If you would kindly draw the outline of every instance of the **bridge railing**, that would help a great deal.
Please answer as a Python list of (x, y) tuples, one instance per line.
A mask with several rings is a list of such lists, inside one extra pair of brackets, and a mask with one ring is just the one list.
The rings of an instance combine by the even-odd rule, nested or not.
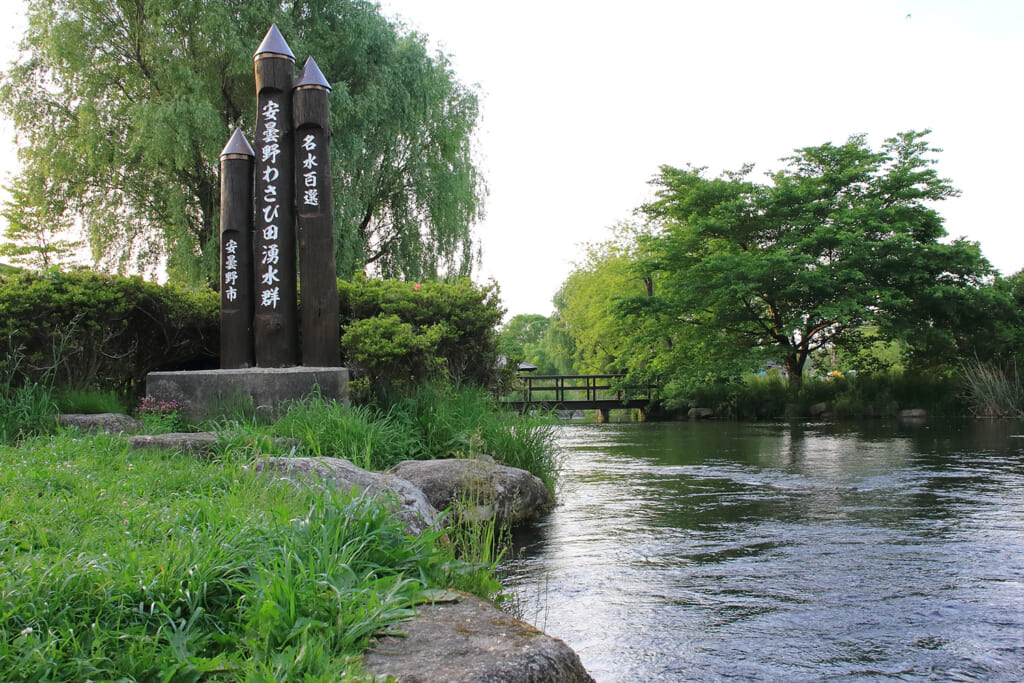
[(530, 403), (546, 402), (551, 403), (576, 402), (621, 401), (630, 399), (651, 397), (653, 387), (648, 385), (640, 386), (628, 385), (623, 382), (628, 377), (624, 374), (596, 374), (594, 375), (518, 375), (517, 380), (521, 385), (516, 393), (520, 396), (515, 400)]

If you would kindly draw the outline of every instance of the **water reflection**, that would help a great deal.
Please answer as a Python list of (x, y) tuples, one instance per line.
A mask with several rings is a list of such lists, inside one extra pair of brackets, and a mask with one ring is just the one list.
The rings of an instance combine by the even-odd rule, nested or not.
[(810, 425), (705, 423), (568, 426), (561, 432), (567, 459), (558, 508), (520, 539), (521, 556), (506, 563), (507, 580), (526, 618), (574, 647), (598, 681), (699, 680), (1024, 680), (1024, 441), (1019, 423), (969, 423), (937, 425)]

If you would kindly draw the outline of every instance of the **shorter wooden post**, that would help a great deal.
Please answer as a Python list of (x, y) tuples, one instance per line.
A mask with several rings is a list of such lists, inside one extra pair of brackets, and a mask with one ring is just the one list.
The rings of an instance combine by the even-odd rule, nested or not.
[(295, 129), (295, 188), (297, 228), (299, 244), (299, 271), (301, 302), (302, 359), (305, 366), (336, 367), (340, 365), (340, 343), (339, 306), (335, 254), (332, 193), (329, 146), (329, 84), (311, 56), (306, 62), (295, 86), (293, 98), (293, 118)]
[(220, 224), (220, 291), (221, 295), (220, 312), (221, 327), (220, 342), (220, 361), (222, 369), (238, 369), (252, 367), (254, 363), (253, 330), (253, 262), (252, 249), (254, 152), (241, 130), (236, 130), (220, 155), (220, 179), (221, 201)]

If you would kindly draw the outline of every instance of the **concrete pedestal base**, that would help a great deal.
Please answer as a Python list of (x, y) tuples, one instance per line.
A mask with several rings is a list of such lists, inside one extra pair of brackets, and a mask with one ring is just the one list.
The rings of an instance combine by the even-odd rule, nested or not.
[(340, 367), (291, 367), (287, 368), (258, 368), (148, 373), (146, 383), (147, 394), (159, 401), (177, 400), (181, 407), (181, 413), (193, 420), (198, 421), (215, 417), (229, 417), (241, 410), (252, 411), (271, 417), (280, 416), (282, 403), (302, 399), (316, 393), (327, 400), (348, 401), (348, 369)]

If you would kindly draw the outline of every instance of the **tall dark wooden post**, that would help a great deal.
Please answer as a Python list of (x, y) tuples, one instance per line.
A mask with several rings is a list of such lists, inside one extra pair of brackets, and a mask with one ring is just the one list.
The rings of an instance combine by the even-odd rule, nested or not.
[(340, 365), (339, 331), (339, 307), (335, 258), (333, 211), (329, 147), (329, 84), (311, 56), (306, 62), (296, 84), (293, 99), (295, 134), (295, 178), (302, 306), (301, 317), (303, 363), (307, 366), (336, 367)]
[(241, 130), (236, 130), (220, 155), (221, 212), (220, 217), (220, 290), (221, 294), (220, 317), (221, 324), (220, 345), (220, 362), (223, 369), (251, 368), (254, 364), (253, 337), (253, 262), (252, 249), (254, 152)]
[(286, 367), (298, 365), (299, 357), (297, 334), (296, 251), (294, 220), (294, 185), (292, 174), (294, 151), (292, 116), (292, 97), (295, 58), (276, 26), (271, 27), (254, 56), (257, 99), (257, 119), (255, 193), (255, 299), (254, 332), (256, 364), (261, 367)]

